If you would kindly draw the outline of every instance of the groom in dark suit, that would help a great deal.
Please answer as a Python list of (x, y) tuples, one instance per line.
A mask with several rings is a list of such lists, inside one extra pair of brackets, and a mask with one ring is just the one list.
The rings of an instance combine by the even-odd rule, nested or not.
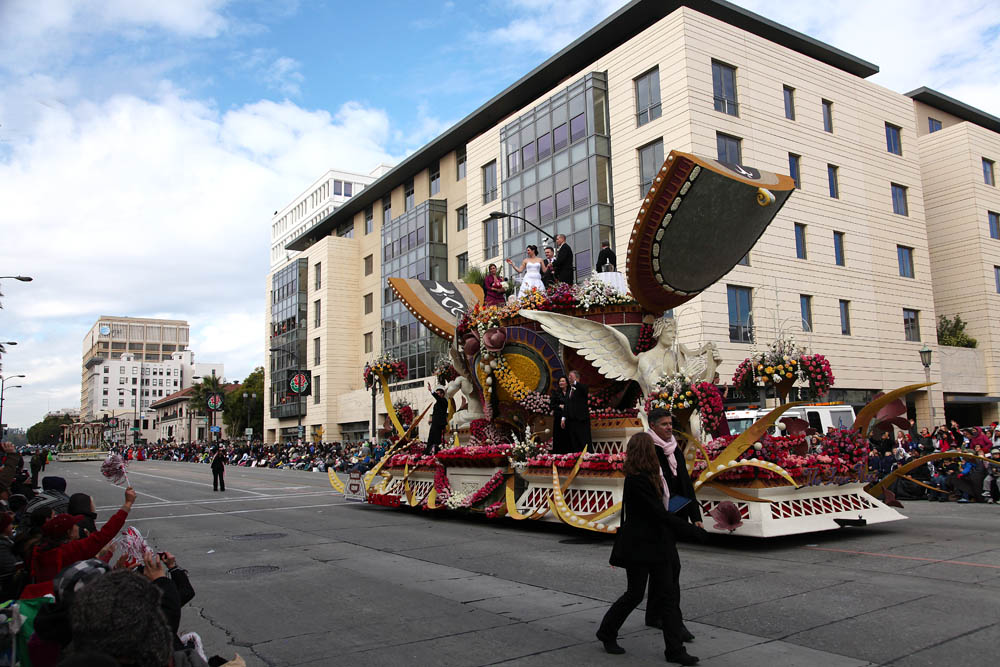
[(566, 242), (566, 238), (564, 234), (558, 234), (555, 238), (557, 245), (556, 254), (551, 266), (554, 274), (557, 281), (569, 284), (573, 284), (574, 280), (573, 257), (573, 253), (570, 247)]
[(578, 371), (574, 370), (569, 373), (569, 387), (563, 413), (563, 417), (569, 437), (570, 452), (581, 452), (586, 445), (591, 444), (591, 431), (589, 407), (589, 393), (587, 385), (580, 382), (580, 376)]

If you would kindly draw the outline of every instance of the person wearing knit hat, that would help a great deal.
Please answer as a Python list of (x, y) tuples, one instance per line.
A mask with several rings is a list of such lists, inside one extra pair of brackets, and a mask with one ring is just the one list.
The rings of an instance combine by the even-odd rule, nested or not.
[(81, 560), (92, 558), (117, 535), (123, 526), (136, 497), (135, 491), (129, 486), (125, 491), (125, 502), (117, 512), (96, 532), (82, 539), (71, 540), (72, 531), (78, 532), (77, 523), (84, 518), (71, 515), (60, 515), (46, 522), (42, 529), (43, 538), (34, 548), (30, 564), (33, 581), (37, 584), (51, 581), (65, 567)]
[(65, 478), (54, 476), (48, 476), (42, 479), (42, 492), (28, 502), (26, 509), (28, 513), (43, 507), (51, 507), (58, 514), (68, 512), (69, 497), (65, 492), (67, 485)]
[(72, 656), (84, 651), (95, 651), (114, 657), (119, 664), (149, 667), (166, 667), (171, 661), (172, 641), (165, 617), (160, 608), (160, 593), (146, 578), (129, 570), (116, 570), (98, 578), (77, 593), (70, 612), (74, 637), (66, 653)]
[(29, 656), (33, 665), (53, 665), (58, 663), (63, 652), (72, 639), (72, 629), (70, 617), (70, 609), (77, 593), (97, 579), (111, 571), (110, 566), (99, 559), (89, 559), (72, 564), (59, 573), (53, 582), (54, 603), (43, 607), (35, 618), (34, 631), (28, 642)]

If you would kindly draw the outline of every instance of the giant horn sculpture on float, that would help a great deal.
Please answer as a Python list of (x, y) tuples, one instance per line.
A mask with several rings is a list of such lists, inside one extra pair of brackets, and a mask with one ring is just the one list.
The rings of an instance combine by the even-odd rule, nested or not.
[[(837, 437), (844, 454), (812, 466), (789, 454), (791, 445), (766, 432), (793, 403), (778, 407), (736, 438), (713, 438), (722, 402), (713, 398), (713, 375), (721, 359), (711, 341), (692, 351), (678, 341), (676, 320), (664, 315), (714, 285), (750, 251), (796, 188), (791, 177), (675, 151), (669, 154), (640, 206), (626, 250), (627, 291), (612, 286), (626, 283), (602, 273), (577, 286), (557, 284), (543, 293), (534, 290), (501, 306), (484, 306), (480, 287), (459, 282), (389, 278), (391, 288), (418, 321), (449, 344), (439, 379), (449, 399), (461, 397), (463, 408), (449, 410), (448, 447), (429, 457), (415, 438), (415, 423), (405, 432), (393, 412), (389, 383), (382, 374), (377, 377), (394, 430), (392, 448), (364, 480), (369, 502), (430, 510), (486, 513), (487, 518), (554, 521), (602, 534), (617, 530), (622, 497), (624, 448), (630, 436), (645, 429), (644, 411), (650, 406), (669, 405), (680, 428), (688, 421), (708, 436), (704, 443), (686, 435), (686, 458), (705, 514), (720, 508), (716, 532), (765, 537), (905, 518), (863, 490), (868, 468), (848, 466), (868, 444), (860, 430), (842, 429)], [(549, 450), (551, 415), (546, 398), (559, 379), (577, 370), (591, 391), (591, 445), (580, 452), (553, 456)], [(784, 392), (797, 381), (825, 390), (832, 381), (814, 380), (813, 375), (830, 370), (823, 356), (803, 354), (772, 376)], [(344, 484), (331, 472), (330, 485), (343, 494)], [(378, 368), (393, 368), (394, 360), (380, 359)], [(861, 415), (876, 415), (878, 407)]]

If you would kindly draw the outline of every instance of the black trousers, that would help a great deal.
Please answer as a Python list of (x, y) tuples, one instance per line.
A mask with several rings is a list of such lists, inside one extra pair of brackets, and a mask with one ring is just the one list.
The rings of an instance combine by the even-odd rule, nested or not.
[(647, 603), (647, 610), (651, 607), (663, 610), (662, 621), (666, 655), (676, 655), (682, 651), (681, 630), (682, 623), (679, 607), (679, 588), (673, 585), (674, 577), (670, 560), (666, 560), (652, 565), (638, 565), (626, 568), (627, 580), (627, 591), (614, 602), (603, 618), (597, 634), (602, 640), (617, 638), (619, 630), (629, 615), (643, 599), (645, 592), (647, 579), (651, 582), (649, 599)]
[[(650, 576), (649, 586), (650, 590), (645, 619), (647, 624), (652, 624), (659, 620), (664, 616), (665, 612), (663, 608), (656, 605), (654, 601), (667, 599), (671, 594), (661, 595), (657, 589), (658, 583), (654, 581)], [(686, 629), (683, 623), (683, 618), (679, 607), (680, 591), (680, 586), (679, 579), (681, 567), (680, 558), (675, 546), (669, 555), (669, 561), (671, 569), (671, 578), (670, 585), (676, 591), (677, 609), (677, 616), (680, 621), (682, 629)]]
[(224, 470), (214, 470), (214, 468), (212, 472), (213, 476), (213, 490), (218, 490), (225, 491)]

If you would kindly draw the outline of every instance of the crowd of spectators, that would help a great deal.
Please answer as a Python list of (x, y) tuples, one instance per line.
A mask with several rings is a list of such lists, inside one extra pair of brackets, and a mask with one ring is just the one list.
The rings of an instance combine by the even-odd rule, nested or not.
[(995, 464), (981, 460), (957, 458), (941, 458), (909, 471), (908, 476), (927, 486), (903, 479), (896, 483), (896, 497), (913, 499), (922, 498), (932, 501), (978, 502), (997, 503), (1000, 499), (1000, 429), (996, 422), (984, 427), (961, 428), (956, 421), (930, 428), (918, 428), (911, 419), (909, 429), (897, 431), (894, 438), (888, 430), (872, 437), (869, 455), (869, 469), (883, 479), (897, 468), (924, 456), (940, 452), (958, 451), (993, 460)]
[(216, 448), (223, 451), (228, 466), (277, 468), (324, 472), (331, 470), (342, 472), (358, 471), (365, 472), (370, 469), (383, 457), (390, 446), (388, 442), (342, 442), (299, 444), (274, 444), (220, 441), (222, 442), (164, 443), (126, 450), (125, 454), (127, 458), (209, 463)]
[(91, 496), (81, 493), (69, 494), (65, 477), (43, 476), (40, 487), (35, 482), (49, 452), (40, 449), (32, 455), (31, 472), (25, 470), (23, 458), (10, 443), (3, 443), (0, 477), (0, 665), (31, 665), (35, 667), (125, 665), (157, 667), (198, 667), (246, 664), (238, 657), (230, 662), (220, 656), (207, 657), (196, 634), (179, 635), (182, 607), (196, 596), (187, 574), (170, 552), (154, 552), (145, 546), (139, 551), (122, 549), (122, 530), (137, 496), (131, 487), (125, 490), (123, 505), (98, 528), (98, 514)]

